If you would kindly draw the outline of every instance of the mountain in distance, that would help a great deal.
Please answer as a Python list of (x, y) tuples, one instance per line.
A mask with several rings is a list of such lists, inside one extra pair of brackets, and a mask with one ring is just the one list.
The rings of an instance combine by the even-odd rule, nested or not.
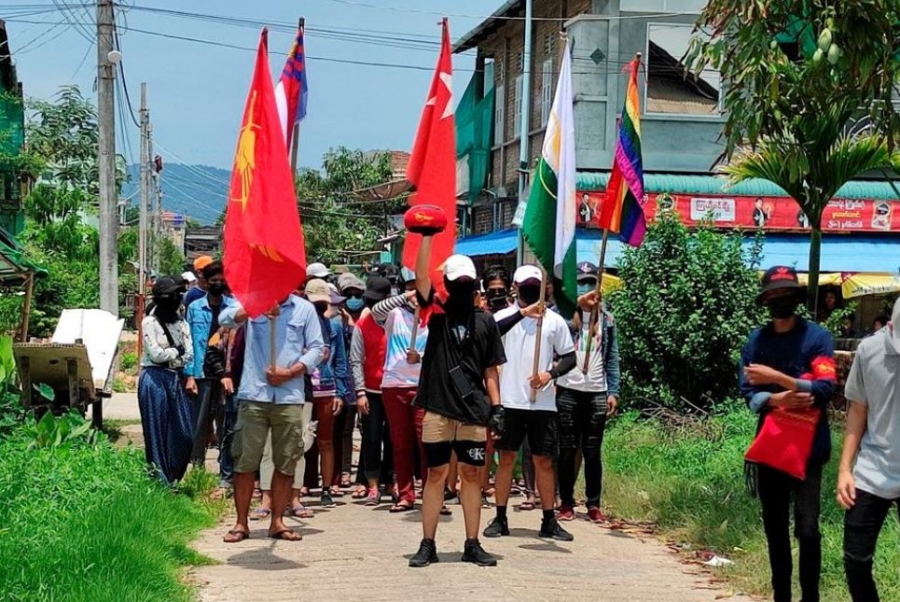
[[(203, 165), (191, 165), (175, 163), (165, 163), (160, 178), (160, 186), (163, 193), (162, 202), (162, 210), (183, 214), (203, 225), (214, 225), (225, 208), (227, 195), (231, 174), (229, 170)], [(131, 203), (137, 207), (139, 203), (139, 165), (133, 164), (128, 167), (129, 181), (123, 186), (122, 197), (131, 199)]]

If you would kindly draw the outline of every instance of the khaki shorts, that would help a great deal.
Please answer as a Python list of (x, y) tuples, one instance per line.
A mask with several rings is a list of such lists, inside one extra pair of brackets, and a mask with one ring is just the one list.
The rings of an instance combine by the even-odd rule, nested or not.
[(478, 425), (467, 424), (432, 412), (427, 411), (423, 419), (422, 432), (422, 443), (439, 443), (459, 441), (467, 441), (482, 442), (486, 441), (486, 427)]
[(232, 448), (236, 473), (253, 473), (259, 469), (270, 430), (272, 443), (272, 460), (275, 470), (285, 475), (294, 475), (297, 463), (303, 452), (303, 404), (278, 404), (267, 402), (240, 401)]

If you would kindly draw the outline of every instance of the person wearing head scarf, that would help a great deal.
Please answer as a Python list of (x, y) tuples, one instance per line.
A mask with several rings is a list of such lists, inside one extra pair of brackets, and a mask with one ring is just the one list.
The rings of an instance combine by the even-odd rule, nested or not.
[(142, 423), (147, 461), (161, 481), (172, 486), (183, 478), (190, 460), (193, 438), (192, 405), (186, 390), (184, 367), (193, 363), (193, 346), (189, 327), (181, 315), (181, 301), (184, 290), (184, 280), (168, 277), (157, 280), (152, 289), (152, 303), (142, 321), (143, 354), (141, 360), (141, 373), (138, 386), (138, 400)]

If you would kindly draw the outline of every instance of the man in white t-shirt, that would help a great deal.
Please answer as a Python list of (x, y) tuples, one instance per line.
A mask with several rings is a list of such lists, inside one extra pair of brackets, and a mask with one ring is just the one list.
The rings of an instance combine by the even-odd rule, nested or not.
[[(538, 320), (525, 310), (539, 301), (544, 276), (537, 266), (525, 265), (517, 269), (513, 279), (517, 295), (517, 304), (494, 315), (503, 337), (507, 361), (500, 375), (500, 394), (505, 416), (503, 434), (495, 446), (500, 452), (500, 462), (496, 477), (496, 516), (482, 534), (487, 537), (508, 536), (507, 505), (518, 451), (527, 438), (534, 460), (543, 513), (540, 536), (561, 541), (572, 541), (573, 536), (562, 528), (554, 516), (554, 505), (556, 494), (553, 459), (557, 445), (557, 407), (552, 381), (576, 367), (574, 344), (566, 321), (553, 311), (544, 311), (541, 335), (541, 346), (537, 375), (533, 373)], [(560, 358), (554, 366), (554, 357)]]
[(895, 304), (891, 321), (887, 327), (860, 343), (845, 386), (845, 397), (850, 403), (847, 415), (846, 432), (838, 479), (837, 499), (846, 510), (843, 551), (845, 570), (850, 594), (853, 602), (877, 602), (879, 597), (872, 573), (873, 562), (877, 541), (887, 515), (894, 505), (900, 507), (900, 329), (900, 299)]

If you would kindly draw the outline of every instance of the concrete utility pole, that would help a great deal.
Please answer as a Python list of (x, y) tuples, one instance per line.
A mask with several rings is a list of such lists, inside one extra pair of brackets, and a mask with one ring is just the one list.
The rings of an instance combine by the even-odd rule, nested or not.
[(141, 127), (140, 148), (140, 179), (139, 256), (139, 293), (142, 299), (145, 294), (146, 273), (147, 265), (147, 245), (148, 211), (150, 199), (151, 181), (151, 168), (152, 158), (149, 153), (149, 111), (147, 107), (147, 88), (146, 83), (141, 83), (141, 90), (140, 123)]
[(115, 316), (119, 316), (117, 236), (119, 228), (117, 210), (115, 133), (114, 88), (115, 66), (110, 60), (110, 53), (113, 49), (114, 17), (114, 0), (97, 0), (98, 97), (99, 139), (99, 197), (100, 220), (99, 224), (100, 244), (99, 262), (100, 266), (100, 308), (110, 312)]
[(523, 80), (521, 101), (520, 144), (520, 157), (518, 175), (518, 197), (517, 220), (519, 224), (517, 242), (517, 265), (522, 265), (524, 261), (525, 244), (521, 228), (521, 222), (524, 218), (523, 208), (527, 200), (528, 192), (527, 187), (529, 171), (529, 137), (531, 94), (531, 79), (533, 12), (533, 0), (526, 0), (525, 9), (523, 64)]

